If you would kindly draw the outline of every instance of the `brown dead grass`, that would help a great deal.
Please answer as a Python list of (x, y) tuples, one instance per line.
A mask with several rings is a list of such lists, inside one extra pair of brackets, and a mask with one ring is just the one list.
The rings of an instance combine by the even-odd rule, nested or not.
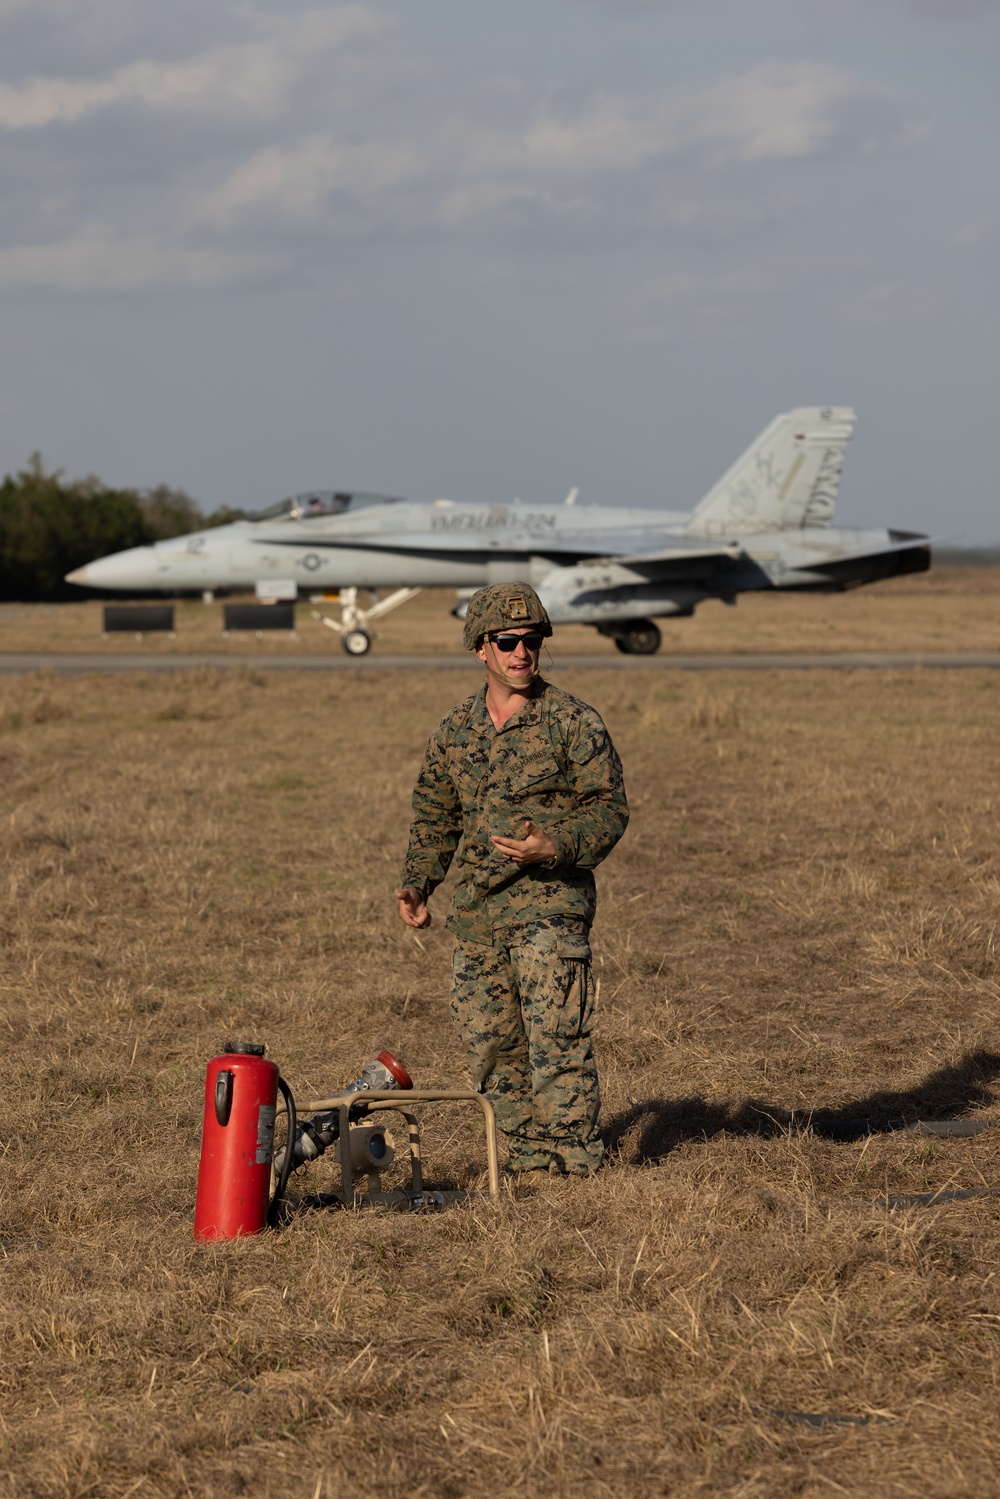
[[(841, 594), (742, 594), (735, 608), (713, 601), (701, 606), (692, 619), (659, 620), (666, 653), (736, 653), (872, 651), (994, 651), (1000, 648), (1000, 568), (939, 568), (927, 574), (900, 578)], [(25, 651), (184, 654), (194, 651), (236, 656), (326, 654), (341, 651), (337, 636), (311, 616), (319, 610), (339, 619), (338, 606), (299, 604), (296, 615), (298, 635), (240, 633), (222, 637), (222, 604), (188, 599), (175, 603), (176, 636), (150, 636), (140, 641), (127, 634), (102, 638), (102, 603), (95, 601), (50, 605), (0, 605), (0, 653)], [(461, 652), (461, 626), (450, 614), (457, 598), (453, 589), (430, 589), (375, 624), (379, 654), (445, 654)], [(557, 638), (558, 655), (617, 653), (613, 643), (586, 626), (559, 626)]]
[[(996, 1493), (999, 1327), (997, 1198), (979, 1197), (922, 1210), (886, 1211), (880, 1195), (997, 1185), (998, 1134), (935, 1141), (897, 1132), (838, 1140), (858, 1119), (998, 1118), (997, 677), (976, 671), (687, 677), (562, 671), (557, 679), (604, 711), (626, 763), (634, 824), (601, 876), (599, 1044), (610, 1166), (595, 1180), (431, 1217), (338, 1213), (298, 1217), (285, 1231), (234, 1245), (196, 1248), (191, 1236), (204, 1065), (230, 1035), (263, 1039), (300, 1096), (330, 1091), (384, 1044), (399, 1050), (421, 1084), (465, 1081), (446, 1021), (449, 941), (440, 923), (418, 941), (397, 922), (390, 897), (407, 827), (408, 795), (428, 728), (469, 683), (461, 672), (313, 678), (204, 670), (171, 679), (32, 676), (0, 681), (0, 762), (7, 855), (0, 909), (0, 973), (5, 1041), (0, 1495), (61, 1499), (173, 1496), (586, 1496), (983, 1495)], [(427, 1120), (431, 1182), (473, 1182), (483, 1163), (473, 1122), (457, 1111)], [(871, 1417), (869, 1424), (802, 1427), (777, 1410)]]

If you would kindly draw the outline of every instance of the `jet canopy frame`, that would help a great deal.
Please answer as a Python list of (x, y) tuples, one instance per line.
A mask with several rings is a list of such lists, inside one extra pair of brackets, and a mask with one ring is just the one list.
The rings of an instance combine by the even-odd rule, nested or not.
[(322, 516), (328, 517), (378, 506), (402, 503), (400, 498), (369, 493), (326, 490), (310, 490), (289, 497), (262, 511), (254, 512), (250, 519), (257, 521), (299, 520)]

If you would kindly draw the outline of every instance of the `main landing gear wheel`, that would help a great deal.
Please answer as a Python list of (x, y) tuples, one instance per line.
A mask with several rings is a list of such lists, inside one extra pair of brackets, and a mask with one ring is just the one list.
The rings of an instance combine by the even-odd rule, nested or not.
[(635, 620), (614, 637), (616, 648), (624, 654), (646, 655), (655, 654), (660, 647), (662, 638), (659, 628), (651, 620)]
[(344, 633), (342, 637), (342, 646), (345, 652), (352, 656), (362, 656), (369, 652), (372, 642), (372, 636), (366, 631), (362, 629), (352, 629)]

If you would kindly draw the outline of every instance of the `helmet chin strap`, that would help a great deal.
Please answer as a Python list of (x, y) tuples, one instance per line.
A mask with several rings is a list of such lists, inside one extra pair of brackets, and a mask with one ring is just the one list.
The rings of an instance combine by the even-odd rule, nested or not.
[[(487, 637), (485, 643), (487, 647), (487, 659), (484, 664), (488, 675), (493, 677), (509, 688), (517, 689), (526, 686), (531, 686), (540, 674), (537, 665), (534, 666), (528, 678), (512, 680), (500, 667), (495, 644)], [(488, 658), (491, 650), (495, 665), (491, 665)]]

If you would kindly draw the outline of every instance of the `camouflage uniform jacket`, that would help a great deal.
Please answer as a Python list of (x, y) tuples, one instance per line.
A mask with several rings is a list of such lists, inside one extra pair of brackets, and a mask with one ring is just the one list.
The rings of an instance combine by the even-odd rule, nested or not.
[[(590, 924), (597, 904), (593, 868), (602, 861), (625, 831), (628, 815), (621, 765), (602, 719), (593, 708), (538, 678), (530, 698), (498, 731), (486, 707), (486, 687), (451, 711), (431, 737), (412, 799), (414, 816), (400, 885), (418, 890), (425, 900), (446, 875), (457, 849), (458, 882), (448, 924), (458, 939), (491, 944), (497, 931), (507, 934), (523, 924), (554, 917)], [(524, 838), (524, 820), (529, 818), (552, 839), (558, 852), (550, 863), (520, 866), (498, 853), (489, 835)]]

